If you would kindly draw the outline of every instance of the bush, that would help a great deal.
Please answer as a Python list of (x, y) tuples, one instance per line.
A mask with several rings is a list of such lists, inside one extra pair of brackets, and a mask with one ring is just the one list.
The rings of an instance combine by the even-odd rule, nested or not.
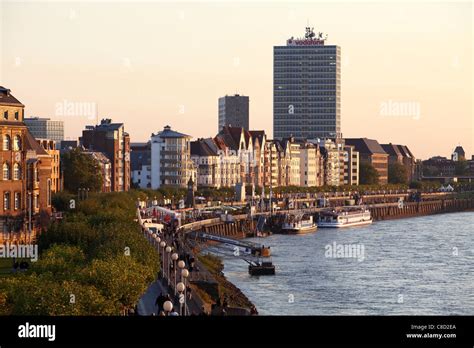
[[(92, 194), (89, 199), (79, 203), (76, 209), (71, 209), (64, 221), (51, 223), (47, 231), (39, 236), (38, 243), (41, 253), (39, 259), (27, 272), (6, 276), (0, 279), (0, 314), (27, 315), (119, 315), (122, 309), (135, 307), (140, 297), (155, 278), (159, 270), (159, 257), (157, 252), (142, 235), (139, 225), (134, 221), (136, 210), (136, 202), (138, 197), (144, 198), (144, 192)], [(58, 196), (58, 201), (67, 201), (68, 195)], [(69, 303), (74, 294), (75, 304)]]

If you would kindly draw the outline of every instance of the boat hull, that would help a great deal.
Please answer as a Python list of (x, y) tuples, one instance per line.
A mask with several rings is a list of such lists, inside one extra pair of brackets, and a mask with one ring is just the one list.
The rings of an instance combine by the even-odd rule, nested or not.
[(373, 220), (369, 220), (355, 222), (347, 223), (322, 222), (318, 222), (318, 228), (344, 228), (349, 227), (362, 226), (372, 224)]
[(315, 226), (299, 228), (285, 228), (281, 229), (281, 234), (306, 234), (316, 232), (318, 226), (315, 225)]
[(249, 265), (249, 274), (254, 276), (263, 275), (275, 275), (275, 267), (274, 265), (264, 266), (259, 266)]

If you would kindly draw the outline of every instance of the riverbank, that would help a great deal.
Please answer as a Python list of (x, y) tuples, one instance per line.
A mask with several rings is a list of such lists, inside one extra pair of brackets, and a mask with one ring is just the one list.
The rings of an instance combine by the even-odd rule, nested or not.
[(227, 298), (228, 303), (230, 307), (238, 308), (242, 308), (248, 310), (254, 305), (242, 291), (225, 277), (223, 272), (224, 268), (224, 265), (220, 257), (209, 254), (207, 255), (202, 255), (198, 256), (199, 261), (201, 262), (214, 277), (218, 284), (218, 291), (221, 298), (220, 300), (222, 304), (223, 298)]

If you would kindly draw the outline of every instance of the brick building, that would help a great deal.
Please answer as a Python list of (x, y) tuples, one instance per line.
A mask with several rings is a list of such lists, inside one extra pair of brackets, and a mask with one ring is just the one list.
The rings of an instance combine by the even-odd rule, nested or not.
[(31, 242), (36, 233), (48, 224), (52, 210), (51, 203), (55, 177), (52, 172), (54, 165), (54, 156), (50, 155), (33, 137), (23, 122), (24, 114), (24, 105), (12, 95), (9, 89), (0, 86), (0, 157), (2, 168), (2, 173), (0, 183), (1, 208), (0, 213), (0, 243)]
[(123, 123), (114, 123), (109, 119), (102, 119), (100, 124), (95, 126), (88, 126), (83, 130), (80, 142), (84, 149), (94, 152), (101, 152), (110, 160), (111, 168), (111, 191), (128, 191), (130, 188), (130, 139), (129, 134), (125, 132)]

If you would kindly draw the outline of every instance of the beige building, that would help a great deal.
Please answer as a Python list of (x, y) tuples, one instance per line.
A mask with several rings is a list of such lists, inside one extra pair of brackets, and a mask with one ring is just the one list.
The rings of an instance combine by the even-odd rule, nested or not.
[(151, 139), (151, 188), (156, 189), (165, 186), (186, 188), (190, 177), (195, 183), (196, 175), (196, 170), (193, 161), (191, 160), (190, 143), (191, 136), (172, 130), (170, 126), (165, 126), (163, 130), (156, 134), (152, 134)]
[(317, 186), (322, 186), (324, 181), (324, 163), (323, 159), (319, 150), (319, 146), (316, 144), (307, 142), (301, 143), (300, 154), (300, 186), (310, 187)]

